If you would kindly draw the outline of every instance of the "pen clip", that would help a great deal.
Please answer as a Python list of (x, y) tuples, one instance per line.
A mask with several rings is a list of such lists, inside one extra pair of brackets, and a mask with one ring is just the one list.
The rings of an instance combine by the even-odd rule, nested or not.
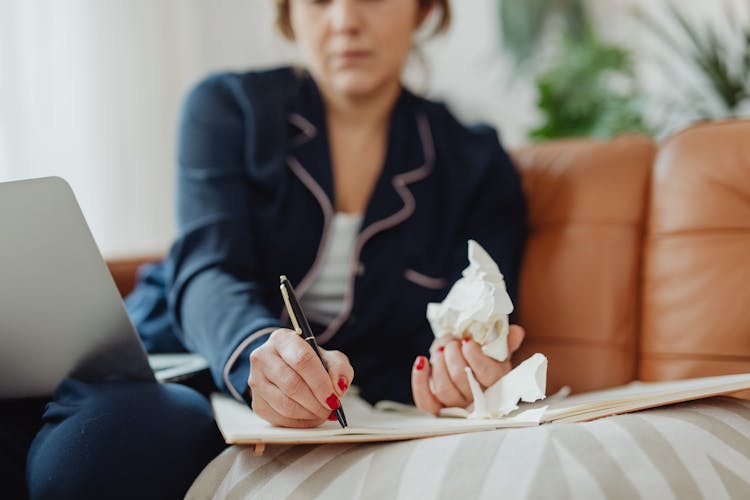
[(284, 302), (295, 332), (298, 335), (302, 336), (303, 332), (294, 313), (284, 281), (282, 280), (280, 288)]

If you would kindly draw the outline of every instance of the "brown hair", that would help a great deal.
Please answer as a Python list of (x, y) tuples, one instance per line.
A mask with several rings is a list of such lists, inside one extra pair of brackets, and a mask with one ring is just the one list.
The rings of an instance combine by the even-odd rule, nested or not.
[[(433, 32), (433, 35), (446, 31), (450, 25), (451, 19), (451, 10), (449, 0), (418, 0), (420, 9), (431, 8), (437, 8), (440, 12), (440, 18)], [(290, 0), (275, 0), (276, 12), (276, 21), (277, 27), (283, 36), (290, 40), (294, 40), (294, 34), (291, 26), (290, 13)]]

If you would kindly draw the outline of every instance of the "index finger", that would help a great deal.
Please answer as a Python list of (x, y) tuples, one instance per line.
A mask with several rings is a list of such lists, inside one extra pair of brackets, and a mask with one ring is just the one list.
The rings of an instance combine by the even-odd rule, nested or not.
[(340, 402), (335, 393), (330, 377), (321, 360), (314, 351), (302, 338), (295, 334), (289, 333), (282, 336), (277, 345), (277, 350), (280, 356), (304, 381), (321, 404), (333, 410), (340, 407)]
[(335, 385), (334, 388), (341, 397), (351, 385), (354, 377), (354, 371), (346, 355), (339, 351), (334, 350), (328, 351), (324, 349), (320, 349), (322, 355), (326, 361), (328, 368), (329, 377)]
[(436, 415), (443, 406), (437, 398), (433, 395), (429, 386), (430, 372), (430, 364), (428, 360), (425, 356), (418, 356), (413, 364), (411, 380), (412, 384), (412, 392), (415, 405), (420, 409)]

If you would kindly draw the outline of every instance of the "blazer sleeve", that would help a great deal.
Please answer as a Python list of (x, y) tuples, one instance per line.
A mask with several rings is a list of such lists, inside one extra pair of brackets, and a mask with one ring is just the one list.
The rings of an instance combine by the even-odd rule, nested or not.
[(206, 357), (217, 386), (237, 398), (247, 400), (247, 381), (250, 369), (249, 353), (267, 339), (271, 331), (285, 325), (264, 305), (262, 287), (257, 279), (259, 263), (255, 249), (258, 242), (258, 236), (253, 234), (250, 213), (251, 190), (245, 174), (247, 139), (253, 136), (252, 105), (231, 75), (220, 75), (209, 78), (197, 86), (187, 97), (182, 113), (178, 141), (177, 204), (178, 237), (171, 250), (168, 261), (168, 304), (179, 338), (187, 348)]
[(526, 207), (520, 177), (509, 156), (499, 143), (494, 130), (486, 128), (483, 134), (486, 140), (482, 142), (482, 147), (473, 147), (474, 161), (482, 166), (473, 188), (469, 194), (467, 203), (462, 217), (458, 239), (455, 244), (451, 268), (453, 282), (460, 278), (462, 270), (468, 265), (467, 244), (468, 239), (474, 239), (493, 257), (504, 276), (508, 292), (514, 304), (517, 304), (520, 270), (526, 235)]

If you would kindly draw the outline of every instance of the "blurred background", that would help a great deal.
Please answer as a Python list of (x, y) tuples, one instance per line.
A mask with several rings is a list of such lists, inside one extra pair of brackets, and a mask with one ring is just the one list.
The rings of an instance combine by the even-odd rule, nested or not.
[[(183, 97), (192, 85), (210, 72), (270, 67), (297, 61), (296, 51), (275, 32), (271, 0), (0, 0), (0, 181), (52, 175), (62, 176), (72, 185), (103, 254), (108, 258), (165, 253), (174, 235), (173, 185), (176, 126)], [(507, 148), (568, 136), (608, 137), (627, 132), (645, 133), (659, 139), (695, 121), (750, 115), (750, 0), (453, 0), (454, 18), (450, 33), (428, 41), (420, 37), (419, 47), (405, 74), (413, 90), (446, 102), (465, 122), (485, 121), (495, 126)]]

